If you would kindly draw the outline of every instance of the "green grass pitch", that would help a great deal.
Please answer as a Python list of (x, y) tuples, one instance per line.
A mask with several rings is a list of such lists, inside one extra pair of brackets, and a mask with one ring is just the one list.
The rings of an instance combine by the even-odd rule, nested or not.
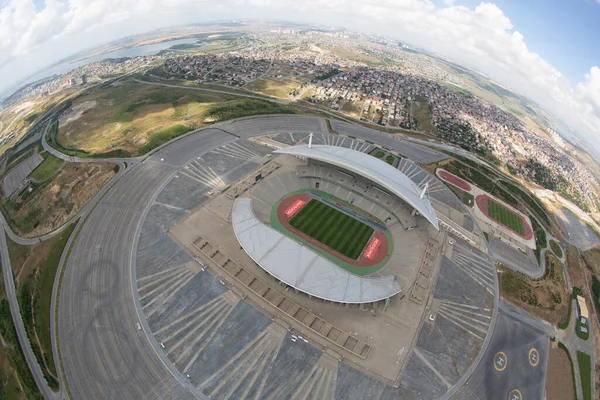
[(332, 249), (351, 259), (358, 259), (364, 247), (370, 238), (374, 230), (373, 228), (347, 215), (324, 203), (313, 199), (308, 202), (303, 208), (294, 215), (290, 221), (290, 225)]
[(523, 222), (520, 216), (498, 203), (492, 200), (488, 199), (488, 214), (491, 218), (504, 225), (508, 227), (523, 236), (524, 232)]

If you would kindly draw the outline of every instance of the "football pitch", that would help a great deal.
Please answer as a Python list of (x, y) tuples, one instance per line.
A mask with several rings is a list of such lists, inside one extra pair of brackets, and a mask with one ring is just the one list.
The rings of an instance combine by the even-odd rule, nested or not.
[(313, 199), (308, 202), (303, 208), (294, 215), (290, 221), (290, 225), (323, 244), (349, 258), (357, 260), (374, 230), (373, 228), (347, 215), (324, 203)]
[(488, 198), (488, 213), (489, 217), (506, 226), (523, 236), (524, 232), (523, 222), (520, 216), (498, 203)]

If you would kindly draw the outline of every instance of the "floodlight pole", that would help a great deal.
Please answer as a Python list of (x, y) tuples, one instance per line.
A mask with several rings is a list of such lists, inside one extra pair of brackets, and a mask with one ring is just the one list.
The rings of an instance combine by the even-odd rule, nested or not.
[(309, 135), (309, 139), (308, 148), (311, 148), (312, 146), (313, 133), (311, 132)]

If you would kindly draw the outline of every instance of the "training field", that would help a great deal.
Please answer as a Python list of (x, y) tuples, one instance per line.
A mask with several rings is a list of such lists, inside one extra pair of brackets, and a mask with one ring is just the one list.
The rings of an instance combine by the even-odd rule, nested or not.
[(375, 229), (347, 215), (324, 203), (314, 199), (311, 200), (291, 218), (290, 225), (332, 249), (351, 259), (358, 259), (367, 242)]
[(521, 217), (505, 207), (498, 203), (488, 198), (488, 213), (489, 217), (511, 229), (521, 235), (525, 234), (524, 233), (524, 229), (523, 222)]

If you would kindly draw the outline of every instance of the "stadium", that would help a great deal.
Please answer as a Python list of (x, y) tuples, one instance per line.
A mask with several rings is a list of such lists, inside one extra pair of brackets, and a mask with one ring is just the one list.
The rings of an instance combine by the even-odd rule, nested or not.
[[(111, 399), (137, 390), (128, 384), (154, 352), (159, 358), (145, 381), (153, 394), (165, 392), (160, 398), (208, 398), (221, 399), (290, 398), (323, 399), (379, 399), (490, 398), (487, 386), (478, 383), (493, 380), (499, 382), (493, 389), (504, 398), (515, 388), (529, 398), (539, 398), (542, 368), (512, 368), (534, 345), (542, 357), (548, 349), (540, 337), (498, 312), (497, 276), (484, 238), (473, 216), (453, 192), (425, 168), (448, 159), (446, 154), (414, 142), (351, 124), (314, 117), (287, 116), (242, 119), (184, 137), (144, 160), (99, 210), (95, 224), (121, 227), (118, 243), (134, 243), (119, 253), (121, 258), (99, 259), (91, 273), (72, 268), (77, 276), (66, 275), (64, 283), (102, 302), (104, 308), (122, 308), (118, 297), (104, 295), (120, 290), (133, 293), (130, 341), (122, 341), (121, 331), (107, 330), (106, 313), (83, 312), (87, 302), (63, 303), (78, 309), (72, 316), (91, 315), (84, 331), (74, 338), (64, 331), (65, 337), (83, 344), (64, 351), (69, 376), (89, 373), (99, 354), (85, 343), (99, 340), (111, 359), (122, 359), (117, 375), (71, 381), (71, 388), (79, 394), (95, 390)], [(99, 257), (99, 237), (91, 230), (75, 253), (82, 257)], [(122, 203), (134, 197), (136, 213), (127, 221), (120, 212)], [(500, 351), (508, 361), (508, 368), (498, 371), (493, 362)], [(130, 270), (120, 275), (119, 263), (131, 257)], [(137, 338), (147, 337), (151, 347), (142, 347)]]
[[(268, 177), (254, 187), (249, 198), (237, 198), (233, 206), (232, 221), (235, 234), (242, 247), (257, 264), (277, 280), (311, 297), (338, 303), (361, 304), (383, 301), (387, 305), (393, 296), (402, 296), (416, 281), (416, 271), (392, 267), (394, 259), (423, 250), (422, 246), (407, 248), (401, 244), (407, 231), (419, 227), (427, 231), (430, 226), (434, 232), (439, 228), (435, 212), (426, 194), (427, 187), (420, 188), (400, 171), (390, 165), (367, 154), (347, 148), (323, 145), (312, 145), (312, 136), (308, 145), (291, 146), (274, 152), (283, 156), (289, 167)], [(418, 290), (413, 294), (417, 300), (420, 296)]]
[[(344, 365), (400, 393), (428, 393), (435, 397), (448, 389), (445, 384), (431, 386), (423, 376), (436, 380), (418, 354), (427, 354), (439, 364), (447, 366), (451, 357), (462, 375), (472, 365), (488, 336), (495, 295), (493, 267), (484, 253), (485, 245), (472, 220), (456, 196), (437, 179), (407, 157), (371, 143), (346, 136), (302, 131), (289, 133), (262, 134), (216, 150), (186, 165), (158, 198), (170, 203), (179, 197), (192, 198), (200, 181), (213, 188), (201, 206), (182, 218), (169, 230), (169, 236), (230, 290), (220, 296), (227, 312), (222, 318), (210, 302), (196, 313), (216, 316), (203, 324), (226, 324), (234, 310), (240, 310), (241, 299), (270, 320), (266, 334), (260, 341), (266, 350), (256, 358), (248, 349), (230, 356), (248, 363), (280, 360), (271, 347), (285, 349), (286, 338), (293, 344), (303, 340), (322, 351), (321, 362), (328, 365), (328, 373), (341, 379), (339, 366)], [(193, 377), (197, 362), (178, 350), (170, 350), (176, 366)], [(161, 344), (183, 346), (177, 330), (168, 335), (170, 323), (156, 324)], [(152, 289), (145, 283), (142, 304), (151, 313), (162, 312), (153, 300)], [(313, 398), (339, 397), (331, 392), (347, 385), (327, 383)], [(440, 153), (415, 147), (415, 156), (426, 160), (447, 158)], [(224, 367), (209, 379), (237, 380), (233, 367)], [(203, 393), (218, 397), (223, 384), (214, 388), (210, 382)], [(223, 160), (237, 157), (245, 172), (233, 172), (240, 166)], [(211, 332), (213, 328), (198, 327), (189, 332)], [(252, 333), (251, 324), (245, 321), (242, 331)], [(195, 321), (201, 314), (191, 313), (188, 318)], [(202, 296), (216, 289), (203, 287)], [(153, 266), (157, 260), (144, 257)], [(149, 249), (157, 257), (167, 257)], [(253, 155), (248, 163), (241, 159)], [(312, 354), (307, 349), (302, 357)], [(239, 332), (239, 327), (227, 332)]]

